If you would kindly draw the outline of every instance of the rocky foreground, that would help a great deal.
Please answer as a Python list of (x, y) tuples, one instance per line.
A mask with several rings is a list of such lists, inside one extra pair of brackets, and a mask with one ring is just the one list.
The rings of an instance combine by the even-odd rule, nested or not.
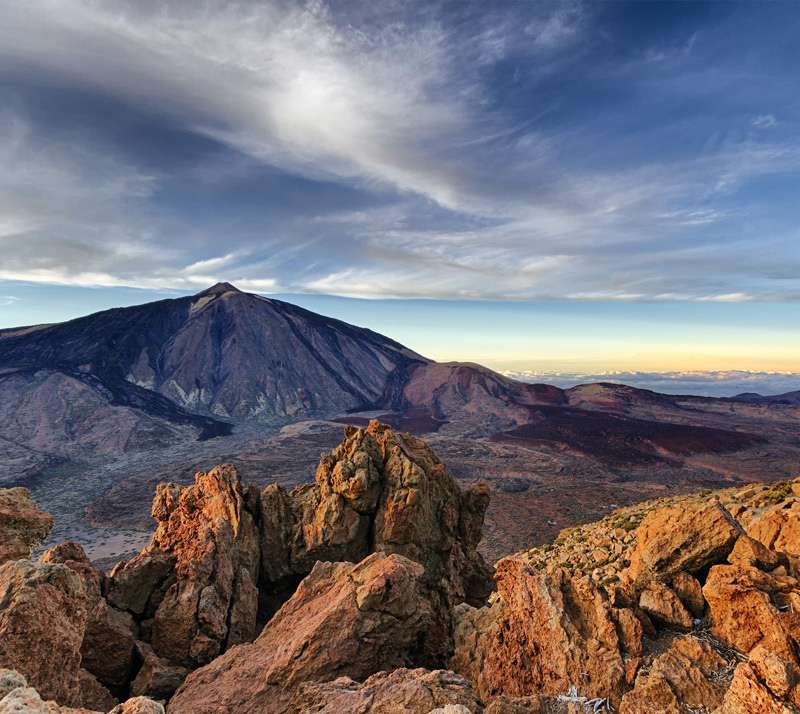
[(242, 484), (235, 468), (225, 465), (197, 475), (193, 486), (159, 485), (151, 511), (158, 524), (150, 544), (135, 558), (119, 564), (107, 575), (95, 568), (77, 543), (61, 543), (32, 560), (31, 555), (52, 526), (52, 518), (38, 510), (24, 489), (0, 490), (0, 669), (0, 712), (155, 714), (254, 713), (509, 714), (595, 711), (740, 714), (800, 711), (800, 481), (659, 500), (617, 511), (598, 523), (562, 532), (554, 543), (502, 559), (492, 574), (477, 551), (489, 494), (481, 485), (463, 493), (425, 442), (374, 422), (364, 429), (347, 428), (342, 444), (321, 458), (314, 483), (287, 492), (274, 484), (261, 490)]

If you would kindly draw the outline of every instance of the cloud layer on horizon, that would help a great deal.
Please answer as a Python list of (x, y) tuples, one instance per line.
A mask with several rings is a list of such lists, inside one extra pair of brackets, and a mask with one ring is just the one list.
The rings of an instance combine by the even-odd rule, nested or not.
[(0, 1), (0, 244), (3, 250), (0, 281), (189, 290), (226, 278), (251, 291), (317, 292), (348, 296), (518, 299), (749, 301), (800, 299), (800, 233), (795, 189), (800, 172), (800, 117), (794, 84), (800, 61), (793, 49), (800, 16), (795, 5), (651, 4), (645, 13), (640, 5), (566, 2), (488, 6), (482, 3), (337, 3), (243, 2), (220, 4), (71, 0)]
[(613, 382), (667, 394), (688, 394), (715, 397), (729, 397), (748, 392), (764, 395), (775, 395), (800, 390), (800, 373), (733, 370), (714, 370), (710, 371), (680, 371), (660, 372), (618, 371), (594, 373), (566, 372), (504, 371), (505, 375), (523, 382), (535, 383), (540, 382), (567, 388), (582, 384), (600, 382)]

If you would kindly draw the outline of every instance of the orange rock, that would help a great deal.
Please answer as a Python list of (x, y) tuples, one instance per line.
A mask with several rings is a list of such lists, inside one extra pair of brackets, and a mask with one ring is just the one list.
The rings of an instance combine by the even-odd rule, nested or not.
[(625, 674), (619, 640), (612, 615), (612, 609), (603, 592), (588, 578), (571, 576), (561, 568), (536, 573), (522, 560), (510, 556), (497, 564), (499, 603), (479, 610), (464, 608), (457, 609), (456, 648), (451, 667), (469, 678), (481, 697), (488, 700), (501, 694), (513, 697), (562, 694), (574, 685), (582, 696), (608, 698), (614, 703), (621, 698)]
[(80, 650), (88, 617), (86, 592), (81, 577), (64, 565), (43, 564), (25, 560), (16, 560), (0, 564), (0, 667), (16, 670), (47, 699), (53, 699), (64, 705), (79, 706), (81, 702), (80, 679), (81, 658)]
[(38, 509), (27, 488), (0, 489), (0, 564), (7, 561), (30, 557), (34, 550), (46, 539), (55, 522), (51, 515)]
[(477, 713), (483, 710), (482, 704), (468, 682), (460, 675), (444, 670), (431, 671), (423, 669), (398, 669), (391, 672), (379, 672), (360, 684), (346, 677), (323, 683), (310, 683), (302, 685), (286, 710), (287, 714), (311, 713), (321, 714), (412, 714), (416, 712), (451, 711), (458, 705), (466, 707), (467, 711)]
[(174, 578), (175, 556), (153, 548), (147, 548), (129, 561), (121, 561), (113, 569), (108, 580), (106, 597), (109, 603), (118, 609), (129, 612), (138, 618), (152, 618), (167, 586), (172, 584)]
[(723, 561), (742, 532), (741, 528), (726, 509), (717, 501), (693, 504), (685, 503), (652, 511), (642, 521), (637, 531), (637, 543), (630, 557), (630, 564), (625, 573), (627, 578), (637, 585), (642, 586), (651, 579), (669, 579), (681, 570), (693, 575), (709, 565)]
[(189, 676), (170, 702), (170, 714), (208, 714), (224, 711), (233, 714), (278, 714), (285, 711), (294, 694), (304, 682), (325, 680), (340, 676), (362, 679), (378, 671), (404, 665), (419, 651), (427, 634), (430, 610), (424, 597), (421, 566), (401, 556), (375, 553), (356, 565), (345, 563), (318, 563), (253, 643), (235, 647)]
[(359, 561), (371, 552), (397, 553), (424, 565), (423, 579), (431, 594), (431, 602), (439, 614), (430, 625), (438, 630), (426, 640), (428, 649), (422, 663), (436, 667), (451, 656), (450, 609), (462, 601), (481, 605), (491, 590), (490, 572), (477, 550), (489, 497), (486, 486), (477, 486), (464, 493), (426, 442), (373, 421), (366, 429), (346, 428), (344, 442), (321, 458), (314, 483), (302, 485), (288, 494), (276, 485), (266, 486), (261, 495), (262, 602), (270, 615), (292, 591), (285, 592), (310, 571), (316, 561)]
[(736, 667), (732, 682), (725, 695), (722, 705), (713, 714), (792, 714), (792, 710), (784, 703), (772, 695), (768, 688), (758, 680), (757, 676), (750, 664), (743, 662)]
[[(82, 666), (98, 679), (104, 686), (118, 691), (125, 690), (130, 679), (133, 662), (136, 625), (131, 615), (111, 607), (103, 596), (106, 586), (106, 576), (94, 567), (79, 544), (68, 541), (46, 550), (39, 559), (42, 563), (62, 563), (78, 574), (83, 581), (87, 596), (88, 619), (81, 648)], [(94, 701), (106, 701), (101, 694), (94, 694)]]
[(671, 587), (672, 591), (676, 594), (687, 609), (696, 617), (701, 618), (703, 615), (705, 607), (705, 600), (702, 593), (702, 587), (699, 581), (695, 578), (687, 573), (680, 571), (672, 578)]
[(425, 566), (425, 581), (443, 592), (449, 604), (465, 601), (481, 605), (490, 591), (490, 573), (477, 550), (489, 497), (486, 486), (478, 486), (464, 493), (426, 442), (373, 421), (366, 429), (346, 428), (344, 442), (320, 459), (315, 484), (301, 486), (288, 494), (274, 484), (262, 490), (261, 506), (262, 568), (267, 580), (274, 582), (291, 574), (306, 575), (317, 560), (357, 562), (372, 552), (398, 553)]
[(735, 564), (739, 562), (756, 567), (763, 570), (772, 570), (779, 566), (787, 564), (786, 557), (767, 547), (759, 541), (747, 535), (741, 535), (737, 541), (727, 559), (729, 563)]
[(662, 714), (681, 714), (688, 710), (711, 710), (722, 702), (724, 687), (716, 682), (713, 675), (725, 667), (726, 663), (710, 646), (689, 635), (675, 638), (667, 651), (655, 658), (649, 670), (637, 676), (634, 688), (623, 697), (619, 710), (620, 714), (651, 714), (656, 711)]
[(795, 556), (800, 556), (800, 499), (795, 496), (785, 501), (775, 505), (770, 508), (756, 520), (750, 524), (747, 530), (749, 535), (764, 544), (767, 548)]
[(759, 680), (778, 698), (786, 698), (798, 683), (798, 670), (794, 664), (782, 658), (762, 645), (757, 645), (749, 654), (749, 662), (753, 671)]
[(136, 558), (113, 571), (109, 588), (110, 602), (148, 616), (148, 606), (154, 607), (151, 643), (157, 654), (175, 664), (193, 666), (207, 662), (232, 645), (254, 638), (258, 603), (259, 539), (256, 523), (259, 509), (257, 489), (242, 487), (236, 468), (224, 464), (207, 473), (196, 473), (194, 486), (182, 487), (172, 484), (159, 484), (151, 512), (159, 524), (149, 547)]
[(642, 654), (643, 646), (642, 642), (643, 632), (643, 628), (640, 620), (630, 608), (611, 608), (611, 614), (616, 626), (618, 636), (623, 652), (631, 657), (638, 657)]
[(650, 581), (640, 594), (639, 607), (660, 624), (664, 626), (688, 630), (692, 628), (693, 618), (676, 594), (668, 587), (657, 581)]
[(724, 642), (746, 655), (757, 645), (762, 645), (775, 654), (796, 664), (795, 651), (800, 634), (796, 615), (791, 612), (788, 604), (784, 612), (778, 607), (800, 594), (800, 582), (788, 576), (776, 576), (765, 573), (753, 567), (739, 563), (735, 565), (720, 565), (712, 567), (703, 588), (714, 635)]

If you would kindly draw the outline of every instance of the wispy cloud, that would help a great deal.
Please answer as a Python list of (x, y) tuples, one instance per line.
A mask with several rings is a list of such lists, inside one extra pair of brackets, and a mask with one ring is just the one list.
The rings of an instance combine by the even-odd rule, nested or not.
[(755, 117), (752, 121), (752, 125), (757, 128), (762, 129), (766, 129), (770, 128), (775, 127), (778, 123), (774, 115), (770, 114), (763, 114)]
[[(322, 292), (364, 297), (464, 297), (517, 299), (563, 297), (578, 300), (789, 300), (800, 293), (795, 209), (766, 195), (760, 184), (786, 181), (800, 173), (800, 145), (774, 114), (761, 114), (765, 99), (739, 79), (735, 57), (720, 68), (703, 54), (728, 47), (728, 30), (705, 27), (682, 27), (663, 41), (641, 36), (636, 45), (657, 52), (678, 48), (672, 62), (641, 62), (620, 54), (642, 27), (621, 27), (608, 8), (572, 2), (418, 7), (267, 2), (230, 4), (95, 2), (83, 0), (1, 2), (0, 59), (10, 98), (0, 116), (0, 239), (4, 255), (0, 281), (190, 289), (213, 279), (237, 280), (253, 289)], [(97, 102), (102, 109), (78, 112), (70, 125), (66, 118), (35, 111), (43, 86), (57, 87), (64, 102)], [(99, 120), (109, 105), (119, 112), (120, 121)], [(741, 91), (729, 106), (732, 80)]]
[(19, 301), (18, 297), (10, 295), (0, 295), (0, 307), (6, 307), (14, 304)]

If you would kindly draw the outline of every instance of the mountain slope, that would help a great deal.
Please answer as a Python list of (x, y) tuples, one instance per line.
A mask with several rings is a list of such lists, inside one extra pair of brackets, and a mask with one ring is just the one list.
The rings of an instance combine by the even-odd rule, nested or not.
[(139, 388), (161, 395), (189, 412), (232, 420), (303, 417), (329, 414), (356, 408), (368, 408), (382, 398), (390, 373), (425, 359), (395, 342), (373, 332), (313, 313), (284, 302), (244, 293), (224, 282), (194, 296), (101, 312), (64, 323), (0, 332), (0, 366), (4, 371), (45, 369), (70, 374), (90, 374), (123, 400)]

